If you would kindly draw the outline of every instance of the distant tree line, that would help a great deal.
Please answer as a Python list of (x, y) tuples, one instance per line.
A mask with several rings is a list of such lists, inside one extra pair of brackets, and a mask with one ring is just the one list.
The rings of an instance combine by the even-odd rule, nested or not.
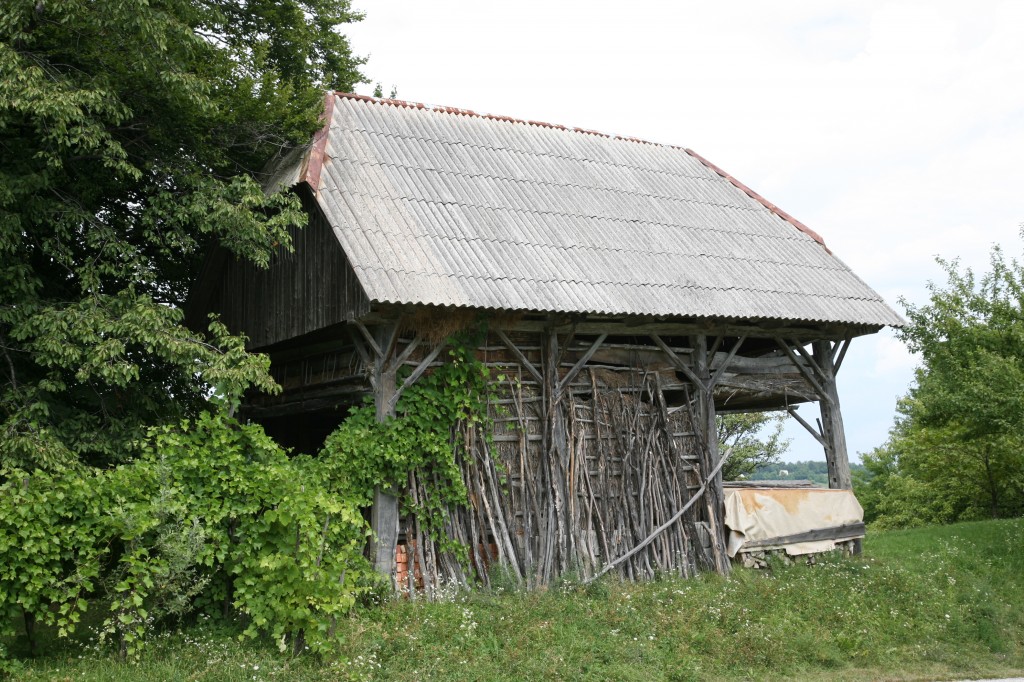
[[(757, 481), (762, 480), (808, 480), (822, 486), (828, 487), (828, 477), (827, 462), (812, 460), (795, 462), (775, 462), (758, 466), (744, 479)], [(867, 471), (863, 465), (852, 463), (850, 468), (855, 480), (867, 475)]]

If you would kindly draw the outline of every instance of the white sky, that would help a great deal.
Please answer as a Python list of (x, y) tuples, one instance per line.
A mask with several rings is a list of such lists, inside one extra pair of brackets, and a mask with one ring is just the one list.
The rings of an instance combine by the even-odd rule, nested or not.
[[(933, 258), (935, 254), (984, 270), (990, 245), (1000, 242), (1012, 254), (1020, 253), (1019, 227), (1024, 221), (1024, 2), (755, 1), (719, 2), (636, 0), (632, 2), (528, 0), (506, 3), (454, 0), (352, 0), (367, 19), (344, 29), (356, 53), (370, 57), (364, 73), (404, 99), (586, 128), (692, 148), (821, 234), (830, 248), (902, 313), (898, 298), (924, 302), (926, 280), (945, 281)], [(906, 391), (915, 362), (890, 332), (855, 340), (838, 377), (850, 453), (865, 452), (885, 441), (897, 397)], [(794, 440), (789, 460), (823, 459), (820, 447), (795, 424), (786, 431)]]

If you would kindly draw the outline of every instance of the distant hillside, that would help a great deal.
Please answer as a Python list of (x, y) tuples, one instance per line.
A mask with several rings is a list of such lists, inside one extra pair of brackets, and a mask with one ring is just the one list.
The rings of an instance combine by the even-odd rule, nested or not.
[[(745, 480), (809, 480), (824, 486), (828, 485), (827, 463), (823, 461), (803, 461), (798, 462), (770, 464), (758, 466), (753, 473), (747, 476)], [(851, 472), (856, 476), (858, 472), (863, 475), (867, 475), (866, 469), (860, 464), (851, 464)]]

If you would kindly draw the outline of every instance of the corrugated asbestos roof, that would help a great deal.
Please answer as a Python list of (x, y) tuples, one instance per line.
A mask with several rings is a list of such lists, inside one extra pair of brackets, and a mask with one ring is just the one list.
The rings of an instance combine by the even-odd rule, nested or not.
[(369, 298), (376, 302), (573, 313), (766, 319), (901, 326), (902, 320), (878, 295), (826, 249), (819, 236), (689, 150), (550, 125), (341, 93), (328, 97), (328, 125), (304, 156), (292, 159), (273, 177), (273, 184), (289, 186), (305, 179), (316, 191), (317, 197)]

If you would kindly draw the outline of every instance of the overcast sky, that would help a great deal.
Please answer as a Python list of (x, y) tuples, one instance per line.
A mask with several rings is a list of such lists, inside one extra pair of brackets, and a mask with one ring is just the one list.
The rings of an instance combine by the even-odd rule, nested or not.
[[(900, 312), (899, 297), (922, 303), (927, 280), (945, 281), (933, 257), (960, 258), (963, 264), (984, 270), (991, 244), (1003, 244), (1011, 254), (1021, 254), (1020, 226), (1024, 221), (1024, 2), (868, 2), (786, 1), (700, 2), (641, 0), (630, 2), (531, 0), (500, 3), (454, 0), (352, 0), (366, 20), (345, 28), (356, 53), (370, 58), (364, 73), (403, 99), (562, 124), (692, 148), (822, 235), (830, 248)], [(851, 454), (868, 451), (885, 441), (897, 400), (911, 382), (915, 361), (890, 332), (854, 340), (838, 381)], [(820, 446), (794, 424), (787, 431), (794, 439), (790, 460), (823, 459)]]

